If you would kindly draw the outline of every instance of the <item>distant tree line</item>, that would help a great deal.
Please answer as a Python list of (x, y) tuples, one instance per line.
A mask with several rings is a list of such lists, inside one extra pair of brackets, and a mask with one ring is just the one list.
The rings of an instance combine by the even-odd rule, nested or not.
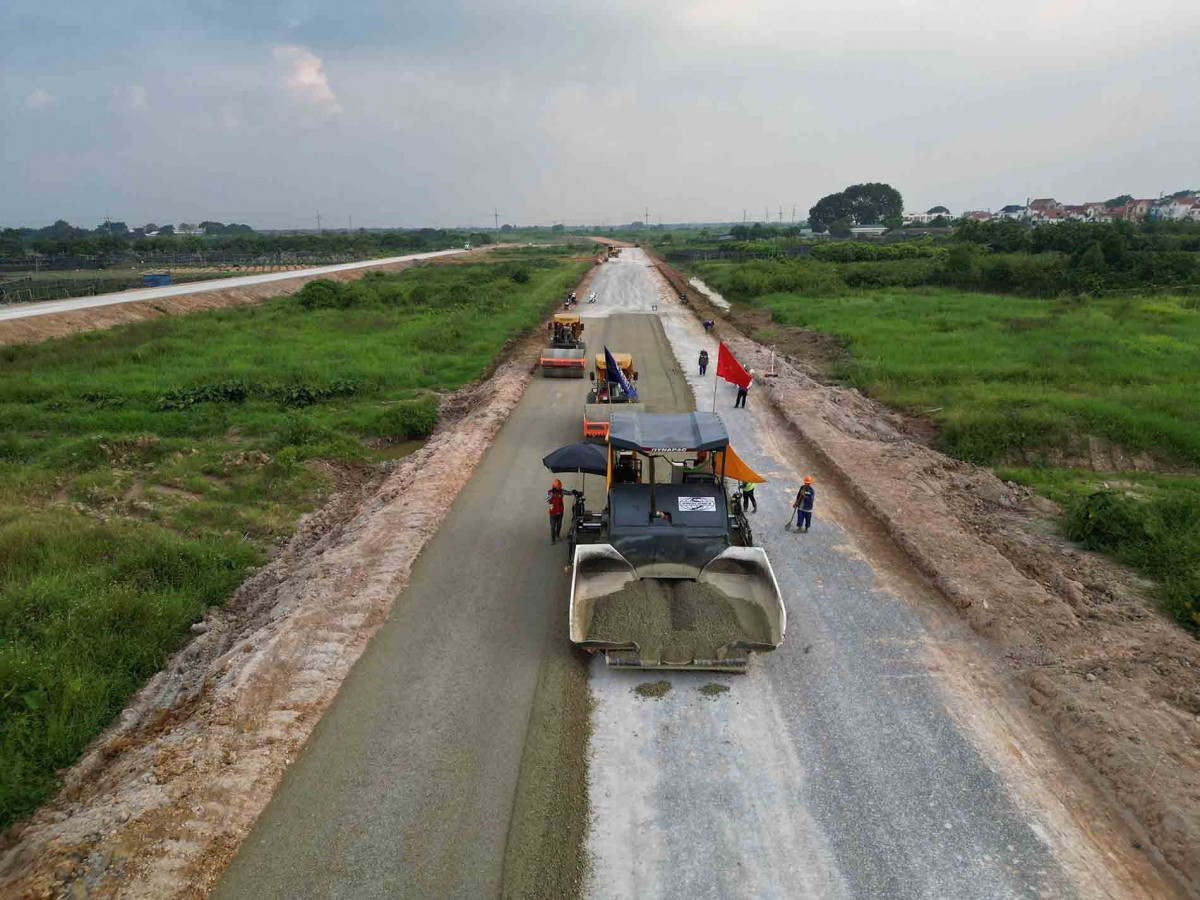
[(242, 254), (265, 254), (296, 253), (365, 256), (381, 253), (399, 253), (443, 249), (469, 242), (474, 245), (492, 243), (492, 236), (482, 232), (468, 233), (439, 229), (399, 229), (380, 231), (365, 230), (312, 233), (266, 234), (256, 232), (248, 225), (210, 221), (176, 226), (151, 223), (131, 230), (126, 223), (108, 221), (91, 230), (77, 227), (61, 219), (44, 228), (10, 228), (0, 231), (0, 259), (17, 260), (27, 256), (115, 257), (217, 251)]

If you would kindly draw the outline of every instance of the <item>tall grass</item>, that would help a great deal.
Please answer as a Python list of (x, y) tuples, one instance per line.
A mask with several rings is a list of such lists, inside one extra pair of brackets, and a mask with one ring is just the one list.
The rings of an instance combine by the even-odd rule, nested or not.
[[(1109, 553), (1156, 580), (1164, 607), (1187, 628), (1200, 631), (1200, 480), (1188, 475), (1148, 483), (1136, 473), (1123, 473), (1118, 480), (1138, 485), (1105, 487), (1082, 473), (1052, 468), (1055, 462), (1086, 458), (1096, 437), (1129, 454), (1143, 454), (1165, 469), (1200, 469), (1200, 306), (1194, 296), (1153, 295), (1034, 297), (964, 292), (942, 287), (853, 289), (847, 285), (855, 272), (869, 285), (868, 273), (886, 271), (888, 279), (934, 262), (927, 258), (894, 261), (839, 264), (837, 279), (830, 277), (833, 264), (806, 262), (701, 263), (694, 268), (727, 298), (770, 310), (776, 326), (797, 326), (834, 335), (846, 350), (832, 374), (888, 404), (933, 419), (940, 448), (954, 456), (981, 464), (1024, 466), (1002, 471), (1065, 503), (1064, 530), (1069, 537)], [(1025, 266), (1056, 265), (1054, 253), (1014, 255)], [(993, 255), (991, 265), (1003, 264), (1008, 257)]]
[(69, 765), (150, 673), (156, 672), (206, 606), (221, 602), (327, 487), (303, 461), (322, 457), (352, 465), (375, 457), (377, 443), (424, 436), (436, 425), (437, 393), (457, 388), (482, 374), (508, 339), (537, 324), (565, 288), (576, 282), (588, 263), (523, 253), (516, 262), (420, 267), (350, 283), (311, 282), (297, 295), (250, 307), (159, 320), (32, 345), (0, 347), (0, 828), (29, 812), (55, 787), (55, 770)]

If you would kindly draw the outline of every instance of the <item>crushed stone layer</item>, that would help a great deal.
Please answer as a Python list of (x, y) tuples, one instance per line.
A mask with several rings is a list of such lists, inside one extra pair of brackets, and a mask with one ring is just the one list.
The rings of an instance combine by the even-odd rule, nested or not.
[(619, 642), (636, 641), (642, 659), (653, 659), (671, 663), (686, 663), (696, 659), (716, 659), (721, 648), (734, 641), (771, 642), (770, 626), (763, 610), (753, 604), (730, 597), (711, 585), (684, 580), (674, 581), (645, 579), (629, 583), (621, 590), (595, 599), (587, 632), (588, 640)]

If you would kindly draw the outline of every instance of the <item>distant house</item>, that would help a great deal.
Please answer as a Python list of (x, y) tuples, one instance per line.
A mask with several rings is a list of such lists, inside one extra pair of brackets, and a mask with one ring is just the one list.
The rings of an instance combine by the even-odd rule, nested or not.
[(949, 209), (943, 206), (936, 206), (923, 213), (905, 213), (904, 218), (905, 224), (926, 224), (940, 217), (953, 218)]
[(991, 211), (981, 210), (975, 210), (973, 211), (966, 211), (961, 218), (978, 221), (987, 221), (993, 218)]
[(1036, 225), (1057, 224), (1067, 220), (1064, 210), (1060, 207), (1050, 207), (1042, 209), (1032, 214), (1032, 220)]
[(1143, 221), (1148, 217), (1150, 210), (1157, 202), (1153, 199), (1134, 199), (1129, 201), (1125, 204), (1126, 214), (1126, 218), (1132, 221)]
[(1179, 221), (1193, 220), (1200, 221), (1200, 207), (1198, 207), (1199, 200), (1194, 196), (1184, 196), (1166, 200), (1159, 203), (1157, 208), (1158, 218)]
[(1016, 220), (1025, 218), (1028, 213), (1028, 209), (1024, 206), (1011, 204), (1003, 207), (996, 213), (996, 217), (1011, 219)]
[(1101, 221), (1102, 217), (1106, 214), (1108, 207), (1104, 202), (1091, 202), (1083, 204), (1087, 214), (1087, 221)]
[(1029, 217), (1035, 221), (1057, 221), (1062, 219), (1063, 205), (1053, 198), (1039, 198), (1031, 201), (1029, 205)]
[(1063, 210), (1064, 215), (1068, 221), (1087, 221), (1089, 218), (1089, 211), (1086, 205), (1064, 205)]
[(889, 230), (886, 226), (880, 225), (869, 225), (867, 226), (854, 226), (850, 229), (852, 237), (874, 237), (881, 236)]

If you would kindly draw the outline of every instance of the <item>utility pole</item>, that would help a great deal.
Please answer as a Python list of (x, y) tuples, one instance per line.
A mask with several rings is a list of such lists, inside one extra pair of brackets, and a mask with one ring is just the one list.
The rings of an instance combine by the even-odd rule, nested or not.
[(782, 222), (782, 205), (780, 205), (779, 208), (778, 215), (778, 219), (780, 225)]
[(769, 208), (766, 206), (764, 206), (764, 215), (763, 224), (769, 223)]
[(499, 232), (498, 215), (498, 211), (494, 206), (494, 212), (495, 230)]
[(316, 218), (317, 230), (319, 234), (321, 231), (321, 216), (318, 209), (316, 212)]
[(353, 231), (352, 216), (353, 215), (348, 215), (348, 231)]
[(649, 222), (648, 207), (645, 207), (644, 212), (644, 216), (643, 221), (646, 227), (649, 227)]
[(747, 221), (747, 211), (744, 207), (743, 212), (743, 225), (745, 225)]
[(793, 203), (791, 214), (791, 223), (794, 224), (795, 222), (796, 207)]

